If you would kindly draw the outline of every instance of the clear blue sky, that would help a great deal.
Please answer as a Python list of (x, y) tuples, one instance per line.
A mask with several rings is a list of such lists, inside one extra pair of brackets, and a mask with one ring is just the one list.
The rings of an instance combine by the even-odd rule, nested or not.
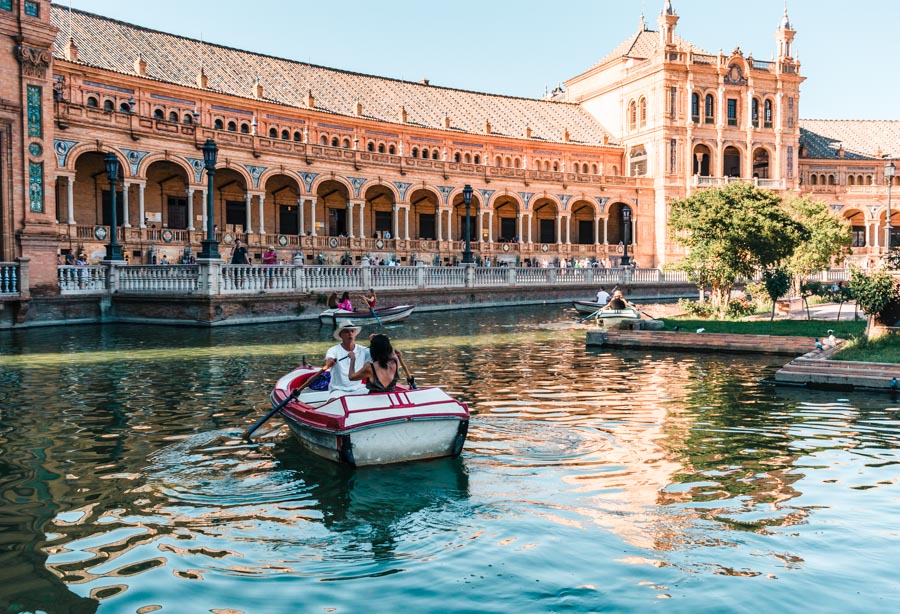
[[(541, 97), (546, 88), (582, 72), (637, 30), (642, 10), (653, 30), (664, 0), (456, 0), (447, 3), (430, 0), (256, 0), (248, 3), (229, 0), (70, 0), (73, 7), (151, 28), (239, 48), (341, 69), (414, 81), (427, 77), (432, 84), (516, 96)], [(788, 0), (788, 13), (796, 31), (795, 48), (807, 80), (802, 88), (801, 117), (809, 119), (900, 119), (900, 82), (896, 52), (900, 31), (900, 0)], [(783, 14), (783, 0), (757, 0), (749, 4), (716, 0), (672, 0), (680, 18), (677, 34), (712, 53), (737, 47), (759, 59), (770, 60), (775, 49), (774, 35)], [(55, 2), (67, 7), (68, 0)]]

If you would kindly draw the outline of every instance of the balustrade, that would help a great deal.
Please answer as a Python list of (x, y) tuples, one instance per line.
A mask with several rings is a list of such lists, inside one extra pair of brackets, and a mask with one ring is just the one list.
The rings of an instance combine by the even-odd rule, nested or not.
[(19, 277), (19, 267), (18, 263), (10, 262), (0, 262), (0, 296), (11, 295), (18, 295), (20, 292)]

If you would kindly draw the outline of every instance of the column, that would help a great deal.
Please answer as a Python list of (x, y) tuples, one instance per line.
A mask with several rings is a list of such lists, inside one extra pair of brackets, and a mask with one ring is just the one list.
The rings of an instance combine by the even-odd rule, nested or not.
[(201, 204), (201, 228), (204, 233), (207, 231), (208, 225), (207, 205), (208, 191), (206, 187), (202, 187), (201, 190), (202, 203)]
[(594, 218), (594, 244), (597, 245), (599, 244), (599, 226), (600, 220), (599, 216), (595, 215)]
[(479, 242), (483, 241), (483, 232), (484, 218), (485, 212), (479, 208), (478, 212), (476, 214), (476, 235)]
[(145, 201), (144, 197), (145, 185), (143, 182), (138, 184), (138, 196), (139, 210), (138, 214), (139, 218), (139, 228), (146, 228), (145, 219), (146, 219), (145, 212)]
[[(190, 187), (187, 190), (187, 230), (191, 231), (195, 231), (194, 220), (193, 206), (194, 202), (194, 188)], [(127, 212), (126, 217), (127, 219)]]
[(252, 210), (251, 206), (252, 200), (252, 196), (249, 192), (245, 196), (245, 201), (246, 223), (244, 231), (249, 235), (252, 231)]
[(410, 229), (409, 218), (410, 208), (408, 204), (404, 207), (405, 227), (405, 240), (410, 240)]
[(493, 217), (494, 213), (493, 209), (488, 211), (488, 241), (492, 243), (494, 241), (493, 232)]
[(517, 235), (519, 242), (523, 242), (523, 215), (521, 211), (517, 211)]
[(392, 225), (393, 229), (392, 236), (395, 239), (400, 239), (399, 230), (399, 204), (395, 202), (392, 208), (393, 212), (392, 219)]
[(359, 234), (360, 238), (366, 238), (366, 233), (364, 225), (364, 219), (365, 201), (358, 201), (359, 209)]
[(571, 234), (572, 220), (570, 215), (565, 216), (566, 239), (566, 245), (571, 244)]
[(608, 216), (603, 218), (603, 243), (604, 245), (608, 245), (608, 223), (609, 219)]
[(297, 198), (298, 214), (298, 234), (302, 236), (305, 232), (304, 225), (304, 214), (305, 202), (303, 198), (299, 197)]
[(353, 212), (354, 212), (354, 201), (348, 199), (347, 206), (347, 213), (346, 217), (347, 221), (347, 236), (350, 238), (354, 238)]
[(265, 235), (264, 225), (264, 204), (266, 195), (263, 193), (258, 195), (258, 202), (259, 200), (258, 209), (259, 214), (258, 233), (260, 235)]
[(122, 197), (123, 214), (122, 227), (125, 228), (130, 228), (131, 226), (129, 216), (129, 197), (130, 183), (123, 182)]
[(562, 217), (558, 211), (556, 217), (556, 235), (555, 239), (557, 244), (562, 243)]
[(316, 227), (316, 211), (317, 197), (310, 198), (311, 208), (310, 218), (311, 222), (311, 229), (310, 236), (317, 236)]
[(442, 227), (442, 211), (438, 207), (436, 216), (437, 222), (437, 231), (436, 233), (438, 242), (443, 240)]
[(74, 177), (68, 177), (67, 186), (67, 209), (68, 225), (73, 225), (77, 224), (74, 218), (74, 185), (75, 181)]
[(529, 212), (528, 217), (527, 236), (527, 242), (529, 245), (533, 244), (532, 236), (533, 218), (533, 214)]

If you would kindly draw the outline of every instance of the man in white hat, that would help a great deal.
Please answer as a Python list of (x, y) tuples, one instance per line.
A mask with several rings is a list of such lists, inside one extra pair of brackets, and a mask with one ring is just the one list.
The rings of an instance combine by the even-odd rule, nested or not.
[(356, 337), (362, 328), (349, 321), (344, 321), (333, 333), (333, 337), (341, 343), (332, 347), (326, 352), (324, 367), (331, 369), (331, 377), (329, 390), (352, 394), (365, 394), (369, 391), (361, 381), (350, 381), (349, 376), (350, 363), (349, 356), (353, 352), (355, 365), (363, 365), (371, 360), (369, 349), (356, 343)]

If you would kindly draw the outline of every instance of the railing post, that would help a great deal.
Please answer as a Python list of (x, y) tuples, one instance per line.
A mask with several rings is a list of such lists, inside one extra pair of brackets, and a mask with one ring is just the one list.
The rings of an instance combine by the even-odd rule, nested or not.
[(424, 289), (426, 281), (426, 272), (425, 265), (423, 261), (419, 260), (416, 264), (416, 284), (419, 289)]
[(546, 269), (547, 273), (547, 281), (549, 285), (556, 285), (558, 276), (558, 271), (555, 267), (551, 267)]
[(367, 289), (372, 287), (372, 270), (370, 261), (368, 256), (363, 256), (360, 265), (360, 281), (363, 289)]
[(475, 287), (475, 263), (465, 263), (465, 288), (471, 288)]
[(296, 291), (301, 292), (307, 292), (306, 281), (306, 272), (301, 259), (298, 265), (297, 260), (295, 256), (293, 269), (294, 273), (294, 283)]
[(593, 285), (594, 281), (594, 269), (590, 268), (586, 268), (588, 269), (585, 269), (585, 280), (587, 284)]
[(204, 295), (211, 296), (220, 294), (222, 267), (223, 261), (219, 259), (197, 259), (199, 281), (199, 293)]
[(106, 269), (106, 288), (109, 294), (114, 294), (118, 292), (119, 288), (119, 277), (118, 266), (124, 266), (124, 261), (112, 260), (106, 260), (101, 262)]
[(656, 268), (657, 274), (657, 282), (662, 283), (665, 281), (665, 277), (661, 268)]
[(22, 257), (24, 258), (17, 258), (17, 262), (19, 263), (18, 280), (18, 288), (20, 299), (25, 300), (30, 299), (30, 258)]
[(629, 283), (632, 279), (633, 271), (632, 267), (628, 266), (624, 267), (623, 275), (624, 279), (623, 283)]
[(517, 283), (517, 267), (509, 267), (507, 270), (507, 283), (508, 287), (516, 287)]

